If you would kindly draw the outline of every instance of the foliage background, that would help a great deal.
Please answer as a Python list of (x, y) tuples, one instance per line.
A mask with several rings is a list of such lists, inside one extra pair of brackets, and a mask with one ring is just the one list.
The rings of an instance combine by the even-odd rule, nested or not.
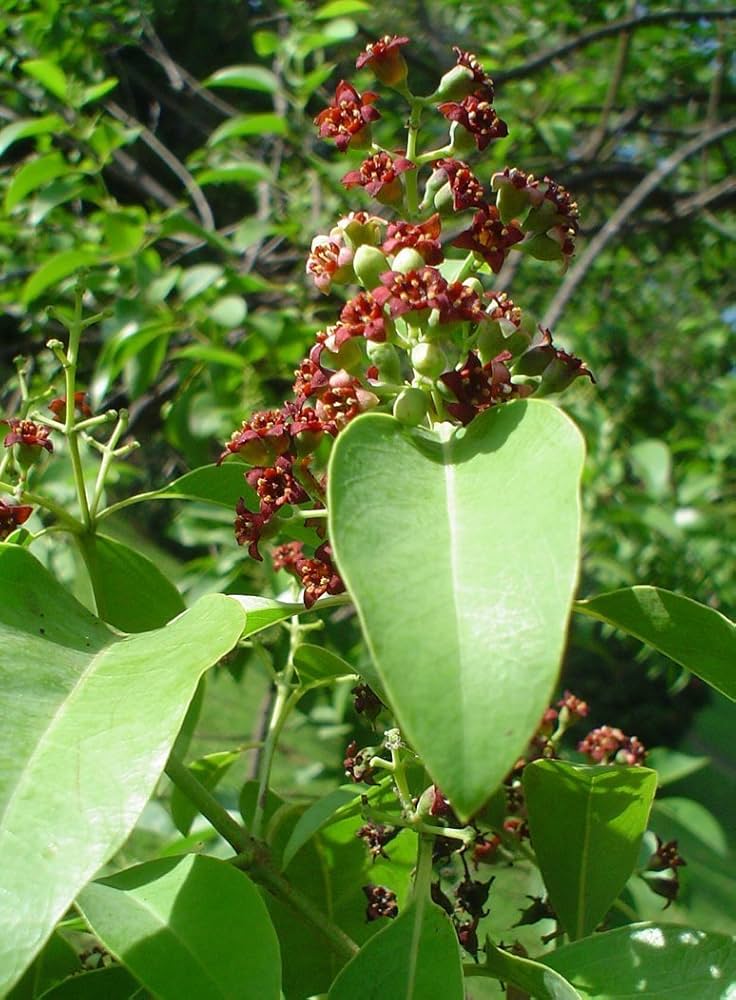
[[(294, 368), (335, 308), (304, 280), (304, 260), (311, 238), (356, 204), (338, 182), (348, 165), (317, 139), (311, 121), (342, 77), (370, 86), (352, 67), (359, 48), (385, 32), (410, 35), (410, 75), (417, 93), (434, 89), (437, 66), (450, 67), (453, 43), (475, 52), (497, 81), (496, 107), (511, 129), (478, 170), (484, 179), (507, 163), (557, 179), (574, 192), (580, 205), (584, 240), (566, 277), (518, 254), (498, 282), (554, 330), (556, 340), (586, 360), (599, 381), (565, 397), (587, 440), (586, 522), (581, 596), (632, 583), (657, 583), (734, 615), (733, 461), (730, 444), (736, 407), (733, 360), (736, 176), (736, 11), (714, 4), (520, 2), (501, 6), (448, 0), (404, 3), (388, 25), (362, 1), (187, 4), (176, 0), (63, 4), (62, 0), (5, 0), (0, 16), (6, 46), (0, 56), (0, 196), (3, 200), (0, 268), (2, 409), (10, 415), (17, 399), (14, 356), (33, 358), (33, 382), (40, 393), (59, 374), (42, 345), (61, 331), (52, 309), (69, 303), (73, 274), (87, 268), (89, 310), (106, 312), (83, 345), (82, 370), (95, 409), (128, 406), (131, 432), (143, 445), (113, 476), (111, 500), (156, 487), (218, 456), (221, 443), (251, 410), (282, 402)], [(588, 622), (576, 623), (565, 665), (565, 683), (592, 702), (594, 723), (615, 723), (652, 745), (678, 745), (713, 756), (710, 767), (672, 789), (696, 795), (733, 831), (735, 779), (729, 753), (733, 711), (654, 656)], [(135, 517), (117, 516), (113, 532), (156, 558), (190, 601), (207, 590), (253, 593), (279, 584), (236, 548), (228, 512), (153, 503)], [(275, 785), (313, 793), (333, 787), (353, 724), (347, 690), (339, 687), (331, 701), (315, 696), (291, 723), (279, 761)], [(260, 663), (279, 652), (268, 639), (211, 683), (191, 755), (240, 744), (256, 733), (269, 682)], [(734, 878), (727, 845), (716, 865), (712, 852), (686, 888), (703, 927), (729, 920), (701, 884), (709, 871)], [(49, 536), (35, 550), (84, 597), (69, 551)], [(329, 644), (350, 657), (360, 648), (355, 623), (348, 618), (328, 625)], [(167, 835), (154, 802), (125, 860), (146, 855), (148, 838)], [(74, 494), (57, 461), (47, 464), (42, 485), (64, 503)], [(697, 822), (672, 821), (672, 833), (698, 855)], [(222, 786), (232, 796), (249, 766), (247, 753)], [(401, 108), (381, 107), (386, 135), (399, 129)]]

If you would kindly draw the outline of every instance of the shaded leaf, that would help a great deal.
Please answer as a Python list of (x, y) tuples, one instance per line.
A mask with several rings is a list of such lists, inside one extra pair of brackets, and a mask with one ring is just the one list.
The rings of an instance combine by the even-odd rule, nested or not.
[(302, 685), (315, 686), (329, 682), (340, 677), (355, 675), (357, 671), (341, 657), (323, 647), (306, 643), (298, 645), (294, 653), (293, 660)]
[(523, 784), (533, 845), (553, 908), (572, 940), (593, 932), (625, 885), (635, 866), (657, 784), (656, 772), (640, 767), (587, 765), (547, 760), (536, 760), (527, 765), (523, 773)]
[(223, 67), (203, 81), (203, 85), (207, 87), (230, 87), (271, 93), (275, 93), (279, 87), (278, 79), (273, 72), (260, 65), (238, 65), (240, 66)]
[[(229, 770), (232, 765), (240, 756), (242, 751), (238, 750), (216, 752), (206, 755), (187, 765), (189, 771), (205, 788), (212, 791)], [(198, 810), (178, 787), (174, 786), (171, 797), (170, 806), (172, 818), (176, 827), (183, 836), (188, 835), (195, 818), (198, 814)]]
[(478, 967), (479, 973), (481, 969), (490, 971), (497, 978), (506, 983), (510, 983), (539, 1000), (580, 1000), (580, 994), (563, 976), (535, 960), (528, 959), (495, 947), (487, 940), (485, 950), (486, 960), (484, 965)]
[(22, 139), (50, 133), (58, 133), (66, 128), (65, 122), (59, 115), (50, 114), (37, 117), (17, 120), (0, 129), (0, 156), (15, 142)]
[(736, 700), (736, 625), (718, 611), (690, 599), (659, 588), (647, 586), (635, 586), (614, 591), (578, 602), (574, 606), (574, 610), (612, 625), (632, 635), (666, 655), (705, 681), (732, 700)]
[(329, 472), (330, 537), (340, 571), (356, 606), (381, 682), (402, 729), (462, 819), (472, 815), (492, 793), (526, 745), (548, 703), (556, 679), (577, 572), (579, 533), (578, 487), (583, 457), (582, 438), (570, 420), (551, 404), (532, 400), (515, 402), (482, 413), (467, 427), (441, 438), (419, 429), (409, 430), (387, 415), (367, 414), (351, 422), (335, 441)]
[(163, 859), (144, 864), (90, 884), (80, 895), (77, 904), (93, 930), (107, 948), (121, 960), (142, 983), (162, 1000), (180, 1000), (184, 996), (203, 1000), (280, 1000), (281, 965), (278, 942), (261, 894), (246, 875), (225, 862), (204, 856), (188, 855), (180, 859)]
[(130, 1000), (134, 997), (141, 997), (141, 986), (126, 969), (119, 965), (114, 965), (109, 967), (74, 976), (67, 979), (40, 995), (43, 1000)]

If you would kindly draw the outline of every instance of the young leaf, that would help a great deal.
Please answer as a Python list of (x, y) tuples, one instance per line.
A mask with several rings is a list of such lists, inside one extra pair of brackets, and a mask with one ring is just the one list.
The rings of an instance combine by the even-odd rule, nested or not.
[(294, 652), (293, 660), (302, 685), (317, 686), (341, 677), (353, 675), (357, 672), (353, 667), (339, 656), (320, 646), (305, 643), (299, 645)]
[(587, 765), (537, 759), (524, 768), (523, 781), (533, 845), (552, 905), (569, 936), (574, 940), (593, 932), (625, 885), (635, 866), (657, 784), (656, 772), (640, 767)]
[(126, 632), (143, 632), (161, 627), (185, 609), (184, 601), (174, 585), (149, 558), (119, 541), (100, 535), (96, 535), (82, 540), (85, 562), (91, 578), (99, 617), (112, 626)]
[(26, 549), (0, 544), (0, 717), (7, 721), (0, 756), (0, 853), (4, 859), (0, 900), (0, 994), (10, 988), (40, 948), (81, 887), (124, 842), (155, 786), (201, 674), (235, 644), (243, 628), (243, 614), (235, 601), (221, 595), (209, 595), (159, 631), (127, 637), (115, 633), (74, 600)]
[(285, 119), (279, 115), (271, 113), (261, 113), (257, 114), (241, 115), (229, 119), (213, 131), (207, 142), (207, 146), (214, 146), (228, 139), (245, 136), (270, 134), (279, 135), (286, 135), (288, 128)]
[(230, 87), (271, 93), (275, 93), (279, 86), (278, 80), (274, 73), (263, 66), (255, 65), (241, 65), (221, 68), (202, 82), (205, 87)]
[(21, 62), (21, 68), (25, 74), (37, 80), (44, 88), (61, 101), (65, 101), (68, 94), (68, 82), (66, 76), (60, 66), (50, 60), (44, 59), (32, 59)]
[(485, 949), (486, 959), (485, 964), (477, 967), (477, 973), (472, 969), (468, 976), (483, 974), (487, 971), (503, 982), (512, 984), (538, 1000), (581, 1000), (580, 994), (563, 976), (542, 964), (537, 960), (531, 960), (497, 948), (488, 940)]
[(0, 129), (0, 156), (14, 143), (21, 139), (46, 134), (63, 132), (66, 128), (66, 124), (60, 116), (55, 114), (51, 114), (43, 116), (18, 120)]
[(691, 929), (687, 927), (642, 923), (627, 926), (592, 936), (549, 953), (539, 960), (564, 976), (586, 997), (594, 997), (598, 1000), (619, 1000), (623, 998), (644, 997), (648, 1000), (724, 1000), (736, 994), (736, 939), (726, 935)]
[(61, 154), (57, 152), (53, 152), (44, 156), (33, 158), (26, 162), (15, 174), (7, 189), (5, 197), (5, 213), (11, 213), (15, 206), (29, 194), (51, 180), (67, 173), (71, 173), (72, 169)]
[(584, 455), (580, 432), (560, 410), (546, 402), (518, 401), (484, 412), (468, 426), (443, 439), (419, 430), (408, 430), (388, 415), (368, 414), (353, 421), (336, 439), (329, 472), (330, 537), (340, 570), (354, 600), (380, 679), (405, 734), (461, 817), (467, 819), (489, 797), (524, 748), (547, 705), (557, 674), (577, 573), (579, 534), (578, 487)]
[(575, 603), (574, 610), (612, 625), (632, 635), (666, 655), (698, 676), (732, 700), (736, 702), (736, 625), (719, 612), (690, 599), (659, 588), (647, 586), (636, 586), (607, 593)]
[(91, 266), (99, 261), (99, 253), (91, 251), (71, 249), (59, 252), (46, 260), (25, 283), (22, 293), (22, 301), (26, 305), (43, 293), (47, 288), (63, 280), (77, 271)]
[(445, 912), (427, 899), (421, 899), (411, 905), (366, 943), (356, 957), (344, 967), (329, 991), (329, 1000), (422, 1000), (431, 997), (440, 997), (444, 1000), (461, 1000), (464, 996), (462, 967), (457, 936)]
[(81, 893), (76, 903), (96, 935), (152, 993), (163, 1000), (180, 1000), (184, 996), (202, 1000), (280, 1000), (281, 964), (278, 941), (261, 894), (245, 874), (226, 863), (206, 856), (188, 855), (180, 859), (164, 859), (143, 864), (90, 884)]

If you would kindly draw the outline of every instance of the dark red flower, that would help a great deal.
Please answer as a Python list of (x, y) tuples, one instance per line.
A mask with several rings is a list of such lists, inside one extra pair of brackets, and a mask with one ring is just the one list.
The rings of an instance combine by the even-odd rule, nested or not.
[(296, 541), (291, 541), (278, 546), (271, 552), (272, 563), (274, 570), (277, 571), (282, 569), (295, 574), (296, 572), (296, 561), (303, 557), (303, 543)]
[(541, 395), (563, 391), (576, 377), (587, 376), (595, 384), (595, 378), (582, 360), (554, 346), (550, 331), (540, 326), (529, 347), (515, 363), (515, 373), (527, 375), (542, 375), (542, 381), (537, 392)]
[(281, 507), (288, 504), (297, 505), (309, 500), (309, 496), (293, 474), (293, 463), (290, 457), (280, 456), (273, 467), (256, 467), (248, 471), (245, 475), (246, 481), (255, 491), (261, 503), (260, 508), (261, 513), (271, 515)]
[(423, 223), (413, 224), (401, 220), (389, 225), (386, 238), (381, 248), (386, 254), (395, 255), (402, 249), (407, 248), (415, 249), (428, 265), (438, 265), (445, 259), (439, 239), (441, 229), (440, 214), (435, 213)]
[(492, 79), (485, 71), (474, 54), (463, 50), (456, 46), (452, 46), (457, 58), (456, 65), (465, 67), (469, 70), (472, 76), (473, 83), (476, 90), (482, 89), (485, 97), (491, 103), (494, 97), (494, 84)]
[(515, 397), (531, 394), (531, 388), (512, 384), (509, 370), (505, 363), (511, 356), (507, 351), (483, 366), (475, 353), (469, 352), (462, 368), (441, 374), (440, 379), (455, 396), (458, 402), (445, 404), (447, 410), (463, 424), (467, 426), (476, 414), (498, 403)]
[(7, 504), (0, 499), (0, 541), (4, 541), (17, 527), (26, 522), (33, 512), (32, 506), (13, 504)]
[(311, 608), (318, 599), (325, 594), (336, 595), (345, 591), (345, 585), (336, 570), (332, 562), (330, 543), (324, 542), (317, 549), (313, 558), (305, 558), (297, 559), (294, 566), (304, 588), (304, 603), (306, 608)]
[(293, 388), (294, 393), (298, 399), (306, 399), (323, 391), (328, 385), (328, 374), (321, 366), (310, 357), (302, 361), (299, 367), (295, 372), (296, 379)]
[[(453, 209), (458, 213), (474, 207), (482, 207), (485, 203), (483, 187), (465, 162), (454, 159), (446, 158), (437, 161), (434, 165), (435, 174), (432, 174), (436, 184), (440, 182), (445, 176), (450, 186), (453, 200)], [(440, 172), (438, 177), (436, 172)]]
[(385, 317), (381, 306), (370, 292), (363, 291), (359, 293), (345, 304), (340, 314), (340, 324), (349, 328), (352, 336), (362, 336), (366, 339), (377, 342), (386, 341)]
[(489, 914), (484, 908), (488, 898), (490, 887), (494, 880), (493, 876), (486, 882), (481, 882), (467, 877), (456, 886), (455, 895), (458, 902), (458, 906), (472, 917), (477, 920)]
[(264, 464), (285, 453), (289, 448), (291, 443), (283, 411), (268, 410), (256, 412), (249, 421), (244, 421), (240, 429), (234, 432), (218, 460), (218, 465), (231, 454), (238, 454), (247, 462), (253, 464)]
[[(84, 391), (77, 391), (74, 395), (74, 402), (75, 408), (80, 415), (86, 418), (92, 416), (92, 411), (87, 401), (86, 394)], [(58, 419), (63, 419), (66, 413), (66, 397), (62, 396), (54, 399), (49, 403), (48, 407)]]
[(450, 101), (439, 104), (438, 109), (448, 120), (457, 122), (472, 135), (479, 151), (484, 150), (492, 140), (508, 135), (508, 129), (506, 123), (498, 117), (490, 101), (485, 98), (471, 94), (459, 102)]
[(512, 246), (524, 239), (524, 235), (520, 228), (513, 222), (507, 224), (503, 223), (495, 206), (486, 205), (475, 213), (471, 227), (453, 241), (453, 246), (474, 251), (484, 258), (494, 272), (499, 272)]
[(49, 453), (53, 451), (53, 444), (49, 439), (50, 429), (27, 419), (8, 418), (1, 421), (9, 426), (10, 432), (4, 437), (4, 446), (8, 447), (17, 444), (30, 448), (46, 449)]
[(402, 190), (399, 176), (407, 170), (416, 169), (415, 164), (402, 156), (391, 157), (388, 153), (381, 151), (364, 160), (359, 169), (348, 172), (342, 179), (342, 184), (348, 189), (357, 186), (363, 187), (368, 193), (384, 203), (390, 204), (400, 200), (402, 196)]
[(389, 825), (369, 823), (360, 828), (355, 835), (364, 841), (374, 861), (380, 856), (386, 858), (388, 857), (384, 849), (400, 832), (400, 828)]
[(377, 717), (383, 707), (383, 703), (369, 685), (362, 683), (350, 690), (353, 697), (353, 706), (357, 714), (363, 715), (371, 722)]
[(469, 954), (475, 958), (477, 957), (479, 946), (477, 934), (478, 920), (476, 919), (469, 922), (456, 924), (456, 931), (459, 943)]
[(618, 727), (603, 726), (592, 730), (578, 745), (577, 749), (595, 763), (607, 764), (608, 762), (633, 766), (643, 764), (646, 758), (646, 750), (637, 737), (627, 737)]
[(356, 144), (365, 146), (369, 141), (369, 124), (380, 117), (379, 112), (371, 106), (378, 96), (374, 93), (367, 90), (361, 95), (352, 85), (343, 80), (337, 86), (335, 95), (329, 106), (315, 117), (314, 123), (318, 125), (320, 138), (334, 139), (337, 147), (341, 152), (346, 150), (352, 140), (359, 140)]
[(448, 304), (440, 316), (441, 322), (469, 321), (474, 322), (480, 322), (486, 319), (486, 314), (483, 309), (479, 295), (471, 287), (460, 282), (454, 282), (447, 287), (447, 296)]
[(358, 744), (354, 739), (346, 748), (343, 764), (346, 776), (356, 783), (362, 783), (370, 785), (375, 785), (375, 781), (373, 775), (374, 771), (366, 758), (372, 756), (372, 753), (366, 754), (358, 750)]
[(440, 310), (447, 308), (448, 302), (446, 295), (447, 283), (438, 270), (429, 266), (404, 273), (389, 271), (381, 276), (382, 287), (373, 290), (373, 298), (383, 306), (387, 305), (393, 318), (412, 311), (430, 310), (436, 308)]
[(671, 840), (667, 842), (662, 842), (660, 838), (655, 834), (657, 842), (657, 849), (651, 857), (647, 865), (647, 870), (660, 871), (670, 869), (674, 870), (679, 867), (688, 865), (678, 852), (678, 840)]
[(366, 912), (366, 920), (371, 922), (382, 917), (394, 918), (399, 914), (396, 895), (392, 890), (382, 886), (369, 885), (361, 887), (368, 901)]
[(257, 547), (264, 531), (270, 520), (270, 514), (256, 513), (249, 510), (245, 505), (244, 500), (241, 496), (236, 507), (236, 518), (234, 524), (235, 537), (239, 545), (248, 545), (249, 555), (254, 559), (262, 561), (262, 555)]
[(333, 281), (340, 283), (354, 278), (352, 270), (353, 250), (345, 245), (342, 233), (327, 235), (317, 235), (312, 241), (310, 252), (307, 259), (306, 272), (313, 280), (317, 288), (324, 294), (329, 293)]
[(492, 863), (496, 860), (498, 849), (501, 843), (501, 838), (494, 833), (490, 838), (480, 837), (476, 842), (473, 849), (473, 862), (476, 869), (480, 863)]
[(410, 41), (407, 36), (392, 36), (386, 35), (377, 41), (367, 45), (365, 50), (360, 54), (356, 62), (356, 68), (360, 69), (367, 65), (371, 68), (379, 80), (389, 86), (393, 86), (406, 78), (407, 74), (407, 65), (399, 49)]
[(352, 419), (374, 406), (378, 403), (378, 397), (369, 390), (364, 389), (358, 379), (354, 378), (344, 371), (337, 371), (330, 377), (328, 387), (320, 395), (315, 405), (315, 411), (325, 430), (334, 436)]

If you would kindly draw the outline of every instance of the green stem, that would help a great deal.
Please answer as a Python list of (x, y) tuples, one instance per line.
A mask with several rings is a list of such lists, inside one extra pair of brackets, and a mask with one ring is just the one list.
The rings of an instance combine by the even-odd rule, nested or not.
[[(417, 140), (421, 119), (422, 103), (413, 98), (411, 104), (405, 158), (415, 163), (417, 159)], [(407, 213), (410, 219), (418, 214), (418, 188), (417, 169), (407, 171), (404, 175), (405, 184)]]
[(470, 250), (462, 266), (455, 279), (456, 282), (461, 282), (477, 269), (478, 263), (475, 252)]
[(412, 898), (416, 901), (429, 898), (432, 875), (433, 838), (426, 835), (420, 835), (419, 838), (417, 859)]
[[(22, 490), (18, 498), (19, 502), (41, 507), (56, 517), (71, 533), (78, 534), (84, 530), (84, 526), (63, 508), (46, 497)], [(0, 491), (12, 494), (14, 489), (13, 485), (0, 479)]]
[(170, 779), (229, 844), (237, 854), (251, 853), (254, 847), (246, 829), (235, 821), (227, 811), (197, 779), (181, 761), (171, 757), (166, 764), (165, 772)]
[(78, 285), (75, 294), (75, 301), (73, 319), (69, 327), (69, 341), (65, 359), (63, 364), (65, 381), (66, 403), (64, 430), (67, 439), (75, 486), (81, 513), (81, 519), (85, 529), (90, 530), (92, 525), (77, 434), (75, 428), (75, 404), (76, 372), (81, 335), (83, 330), (82, 308), (83, 290)]
[(105, 483), (110, 465), (115, 456), (117, 443), (127, 427), (129, 413), (125, 410), (121, 410), (117, 417), (117, 421), (109, 439), (104, 446), (93, 494), (90, 511), (93, 520), (103, 496)]

